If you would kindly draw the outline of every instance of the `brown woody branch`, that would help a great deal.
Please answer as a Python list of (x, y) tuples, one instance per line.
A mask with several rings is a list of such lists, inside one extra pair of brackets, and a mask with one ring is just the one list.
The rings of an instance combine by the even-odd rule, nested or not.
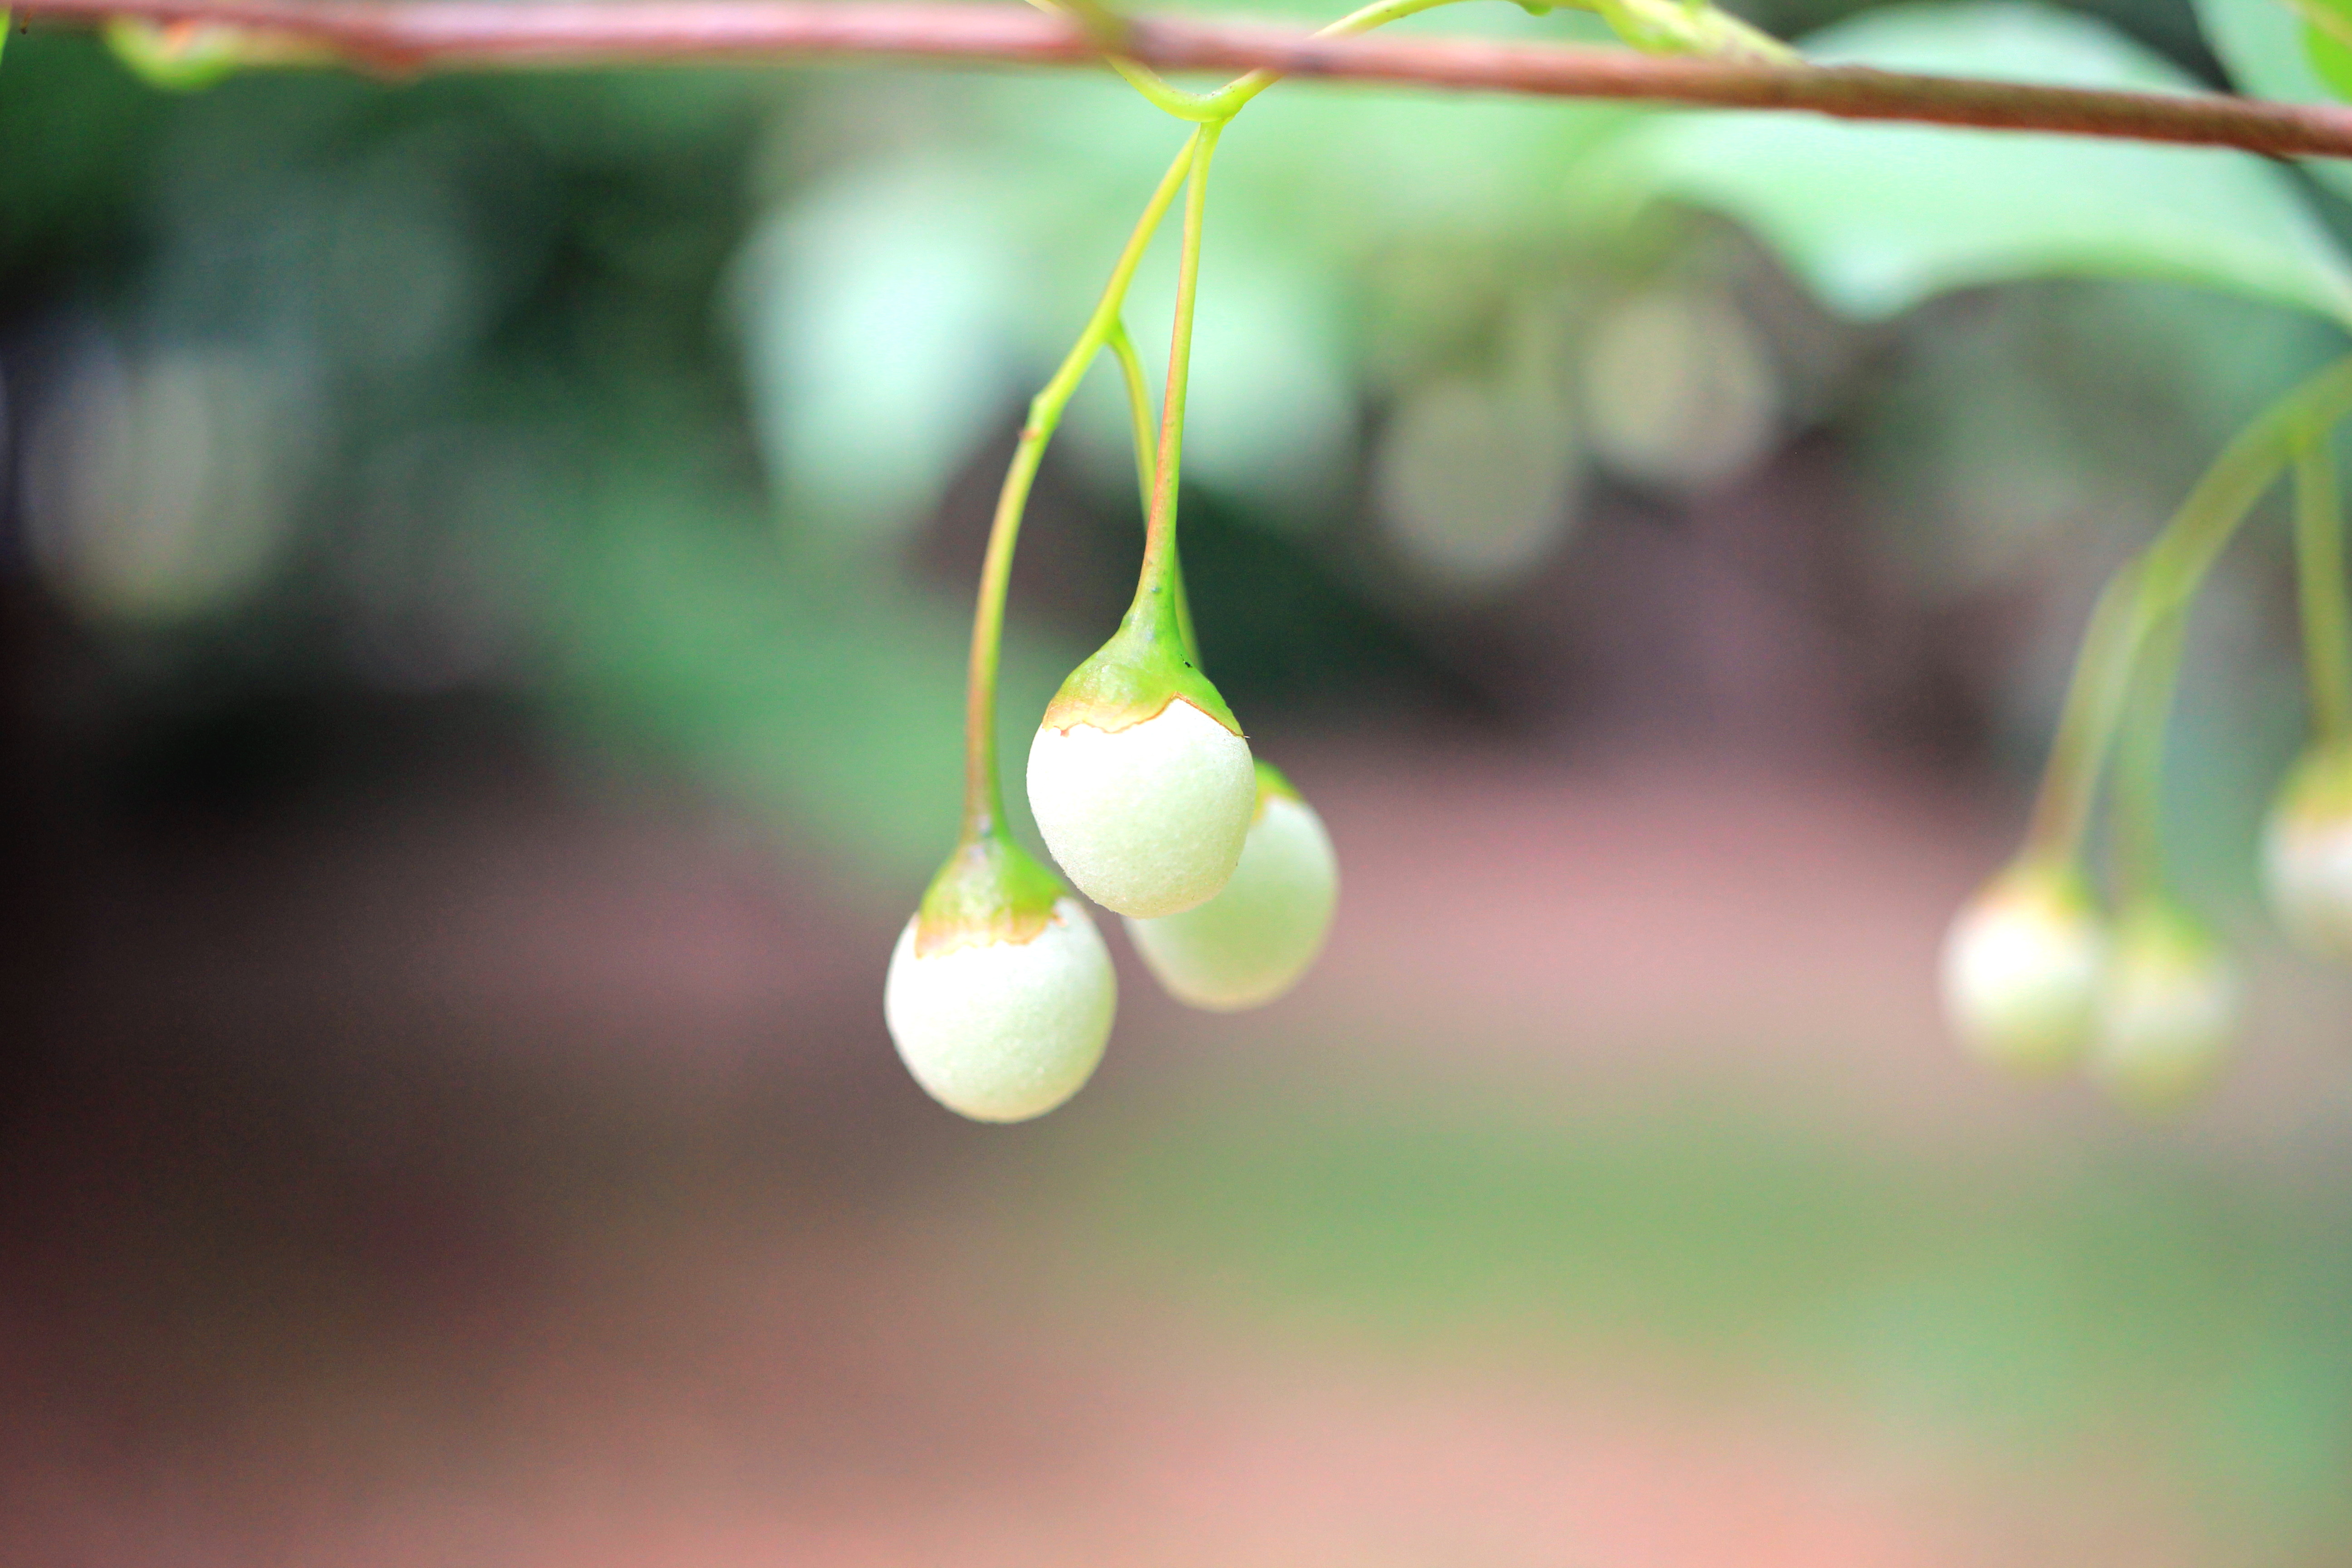
[[(2216, 95), (2106, 91), (1826, 67), (1653, 57), (1614, 48), (1402, 37), (1312, 37), (1297, 31), (1253, 24), (1137, 17), (1129, 24), (1122, 52), (1163, 71), (1270, 69), (1280, 74), (1530, 94), (1807, 111), (1840, 117), (2232, 147), (2268, 154), (2352, 156), (2352, 110), (2294, 105)], [(895, 0), (682, 0), (678, 3), (439, 0), (13, 0), (17, 16), (91, 23), (118, 16), (162, 23), (213, 23), (320, 47), (356, 65), (385, 71), (852, 57), (1057, 66), (1087, 65), (1100, 51), (1077, 22), (1018, 5), (908, 4)]]

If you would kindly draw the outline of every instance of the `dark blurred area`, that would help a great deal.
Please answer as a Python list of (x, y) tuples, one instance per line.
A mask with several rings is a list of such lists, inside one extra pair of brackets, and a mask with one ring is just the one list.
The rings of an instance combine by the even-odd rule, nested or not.
[[(1234, 124), (1211, 198), (1183, 545), (1208, 661), (1237, 712), (1331, 821), (1347, 889), (1324, 967), (1293, 999), (1234, 1020), (1185, 1014), (1120, 952), (1121, 1022), (1097, 1081), (1035, 1126), (972, 1127), (926, 1101), (892, 1057), (878, 1002), (888, 944), (953, 834), (971, 584), (1024, 402), (1070, 338), (1180, 132), (1105, 79), (818, 68), (425, 78), (258, 71), (189, 94), (145, 85), (88, 36), (27, 32), (0, 64), (0, 1560), (43, 1564), (1924, 1564), (2352, 1563), (2352, 1082), (2342, 982), (2273, 951), (2252, 894), (2252, 831), (2301, 725), (2285, 531), (2252, 530), (2199, 612), (2172, 770), (2183, 880), (2245, 945), (2260, 996), (2224, 1091), (2177, 1122), (1987, 1079), (1939, 1036), (1932, 953), (1948, 910), (2010, 847), (2091, 595), (2244, 418), (2342, 342), (2315, 319), (2171, 282), (2052, 279), (1955, 290), (1880, 321), (1833, 314), (1745, 227), (1684, 205), (1586, 199), (1632, 110), (1284, 87)], [(1003, 706), (1008, 757), (1128, 595), (1141, 533), (1115, 377), (1103, 367), (1045, 463), (1015, 573)], [(2218, 76), (2185, 6), (2120, 0), (2089, 9), (2205, 80)], [(1173, 288), (1163, 243), (1129, 310), (1150, 360)], [(1576, 24), (1461, 10), (1431, 26), (1541, 36)], [(1790, 4), (1759, 19), (1796, 35), (1844, 9)]]

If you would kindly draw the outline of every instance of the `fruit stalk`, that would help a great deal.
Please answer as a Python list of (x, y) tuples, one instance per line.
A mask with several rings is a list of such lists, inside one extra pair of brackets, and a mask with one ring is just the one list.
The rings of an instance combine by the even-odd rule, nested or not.
[(967, 843), (987, 836), (1007, 838), (995, 731), (995, 700), (1004, 605), (1010, 572), (1027, 500), (1046, 446), (1094, 356), (1113, 341), (1127, 292), (1146, 247), (1193, 164), (1197, 132), (1163, 175), (1114, 267), (1111, 277), (1078, 339), (1045, 386), (1033, 399), (997, 502), (982, 573), (972, 633), (966, 710), (966, 770), (962, 835)]
[(2133, 676), (2151, 633), (2166, 616), (2184, 613), (2213, 563), (2252, 508), (2315, 430), (2327, 430), (2352, 409), (2352, 358), (2320, 372), (2290, 391), (2231, 440), (2155, 540), (2115, 575), (2099, 599), (2077, 661), (2027, 838), (2028, 857), (2069, 864), (2078, 859), (2102, 772), (2114, 742)]
[(2143, 643), (2117, 761), (2116, 807), (2116, 874), (2120, 904), (2127, 910), (2162, 899), (2166, 882), (2161, 826), (2163, 760), (2185, 634), (2185, 613), (2178, 609), (2158, 617)]
[(2313, 730), (2319, 743), (2331, 744), (2352, 740), (2352, 609), (2347, 609), (2338, 489), (2334, 458), (2324, 428), (2308, 432), (2295, 453), (2296, 520), (2295, 528), (2298, 584)]
[(1175, 613), (1178, 590), (1173, 584), (1179, 485), (1208, 174), (1223, 123), (1202, 124), (1193, 135), (1175, 308), (1157, 454), (1152, 466), (1152, 487), (1143, 561), (1135, 609), (1148, 612), (1149, 626), (1189, 647)]

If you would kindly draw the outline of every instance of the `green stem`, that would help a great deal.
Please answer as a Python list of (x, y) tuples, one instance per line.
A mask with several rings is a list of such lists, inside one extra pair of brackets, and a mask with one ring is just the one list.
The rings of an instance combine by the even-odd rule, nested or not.
[(995, 729), (995, 700), (1004, 604), (1012, 563), (1026, 501), (1045, 447), (1095, 355), (1111, 341), (1131, 280), (1148, 245), (1195, 163), (1195, 151), (1202, 132), (1196, 132), (1163, 176), (1115, 265), (1111, 277), (1079, 337), (1044, 389), (1033, 399), (997, 503), (982, 572), (972, 632), (966, 712), (966, 774), (962, 837), (967, 843), (992, 835), (1010, 842), (1003, 810)]
[(1159, 447), (1152, 469), (1152, 486), (1142, 567), (1129, 618), (1140, 617), (1142, 629), (1183, 639), (1170, 584), (1177, 564), (1176, 534), (1179, 482), (1208, 176), (1222, 123), (1201, 124), (1193, 135), (1169, 365), (1164, 385)]
[(2186, 609), (2163, 614), (2149, 626), (2132, 686), (2117, 760), (2116, 813), (2116, 880), (2121, 901), (2127, 907), (2161, 898), (2166, 882), (2161, 826), (2163, 760), (2185, 633)]
[[(1141, 361), (1122, 322), (1117, 323), (1108, 343), (1120, 366), (1129, 410), (1133, 447), (1143, 510), (1148, 519), (1153, 502), (1154, 482), (1153, 427), (1155, 420), (1148, 383)], [(1172, 540), (1173, 563), (1171, 573), (1177, 619), (1187, 656), (1198, 668), (1201, 663), (1180, 552)]]
[(1152, 503), (1155, 416), (1146, 373), (1139, 353), (1122, 321), (1116, 321), (1106, 342), (1120, 367), (1129, 413), (1134, 459), (1136, 464), (1142, 512), (1148, 517)]
[(2322, 743), (2339, 743), (2352, 738), (2352, 610), (2347, 609), (2342, 530), (2336, 467), (2325, 428), (2308, 432), (2295, 456), (2296, 500), (2295, 531), (2299, 592), (2313, 726)]
[(2084, 637), (2027, 837), (2026, 854), (2070, 863), (2079, 858), (2096, 790), (2140, 653), (2159, 620), (2185, 610), (2220, 552), (2305, 440), (2305, 431), (2328, 428), (2352, 410), (2352, 360), (2345, 360), (2303, 382), (2260, 416), (2226, 447), (2158, 536), (2116, 574), (2103, 593)]
[(2129, 676), (2137, 638), (2135, 619), (2145, 561), (2136, 557), (2101, 592), (2081, 646), (2027, 837), (2028, 855), (2072, 864), (2079, 856), (2113, 721), (2110, 710)]

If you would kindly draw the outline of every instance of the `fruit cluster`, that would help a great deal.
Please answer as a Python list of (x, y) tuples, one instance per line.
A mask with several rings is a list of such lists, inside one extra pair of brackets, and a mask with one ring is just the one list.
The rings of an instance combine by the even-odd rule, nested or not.
[[(1943, 946), (1943, 998), (1952, 1031), (1986, 1060), (2027, 1074), (2050, 1075), (2080, 1066), (2124, 1101), (2152, 1109), (2178, 1106), (2210, 1083), (2238, 1029), (2242, 986), (2224, 946), (2166, 887), (2157, 823), (2165, 723), (2177, 670), (2182, 620), (2215, 557), (2283, 471), (2294, 470), (2296, 551), (2315, 740), (2282, 787), (2268, 821), (2262, 855), (2263, 883), (2273, 914), (2293, 941), (2319, 956), (2352, 963), (2352, 639), (2329, 428), (2352, 408), (2352, 362), (2345, 362), (2298, 386), (2227, 448), (2163, 532), (2110, 584), (2088, 630), (2025, 849), (1958, 912)], [(2104, 911), (2087, 869), (2084, 844), (2107, 752), (2119, 742), (2113, 868), (2120, 896), (2113, 917)]]
[[(1219, 1012), (1258, 1006), (1289, 991), (1319, 952), (1337, 901), (1337, 858), (1320, 818), (1271, 764), (1253, 762), (1245, 742), (1223, 721), (1178, 697), (1153, 716), (1114, 729), (1056, 705), (1039, 730), (1028, 761), (1032, 806), (1053, 854), (1087, 897), (1123, 916), (1129, 937), (1155, 978), (1181, 1002)], [(977, 1120), (1011, 1122), (1049, 1111), (1083, 1087), (1105, 1050), (1116, 1007), (1116, 980), (1108, 949), (1085, 907), (1033, 861), (1029, 898), (934, 917), (930, 899), (901, 932), (886, 981), (885, 1013), (901, 1058), (919, 1084), (942, 1104)], [(963, 874), (952, 860), (942, 878)]]
[[(1001, 497), (982, 573), (972, 652), (963, 836), (900, 936), (885, 983), (885, 1015), (899, 1056), (919, 1083), (943, 1105), (980, 1121), (1017, 1121), (1054, 1110), (1086, 1083), (1106, 1047), (1117, 1001), (1110, 956), (1085, 906), (1006, 833), (994, 743), (994, 684), (1004, 593), (1022, 511), (1045, 443), (1085, 369), (1104, 350), (1118, 359), (1129, 393), (1149, 532), (1137, 593), (1115, 636), (1068, 676), (1045, 714), (1026, 759), (1027, 798), (1050, 852), (1082, 893), (1121, 916), (1149, 970), (1181, 1001), (1216, 1011), (1257, 1006), (1288, 991), (1318, 953), (1337, 900), (1337, 860), (1320, 818), (1276, 769), (1256, 759), (1223, 698), (1201, 668), (1175, 544), (1177, 482), (1206, 179), (1220, 124), (1198, 128), (1154, 195), (1076, 346), (1032, 407)], [(1171, 360), (1155, 448), (1149, 392), (1118, 312), (1137, 260), (1181, 185), (1188, 194)]]

